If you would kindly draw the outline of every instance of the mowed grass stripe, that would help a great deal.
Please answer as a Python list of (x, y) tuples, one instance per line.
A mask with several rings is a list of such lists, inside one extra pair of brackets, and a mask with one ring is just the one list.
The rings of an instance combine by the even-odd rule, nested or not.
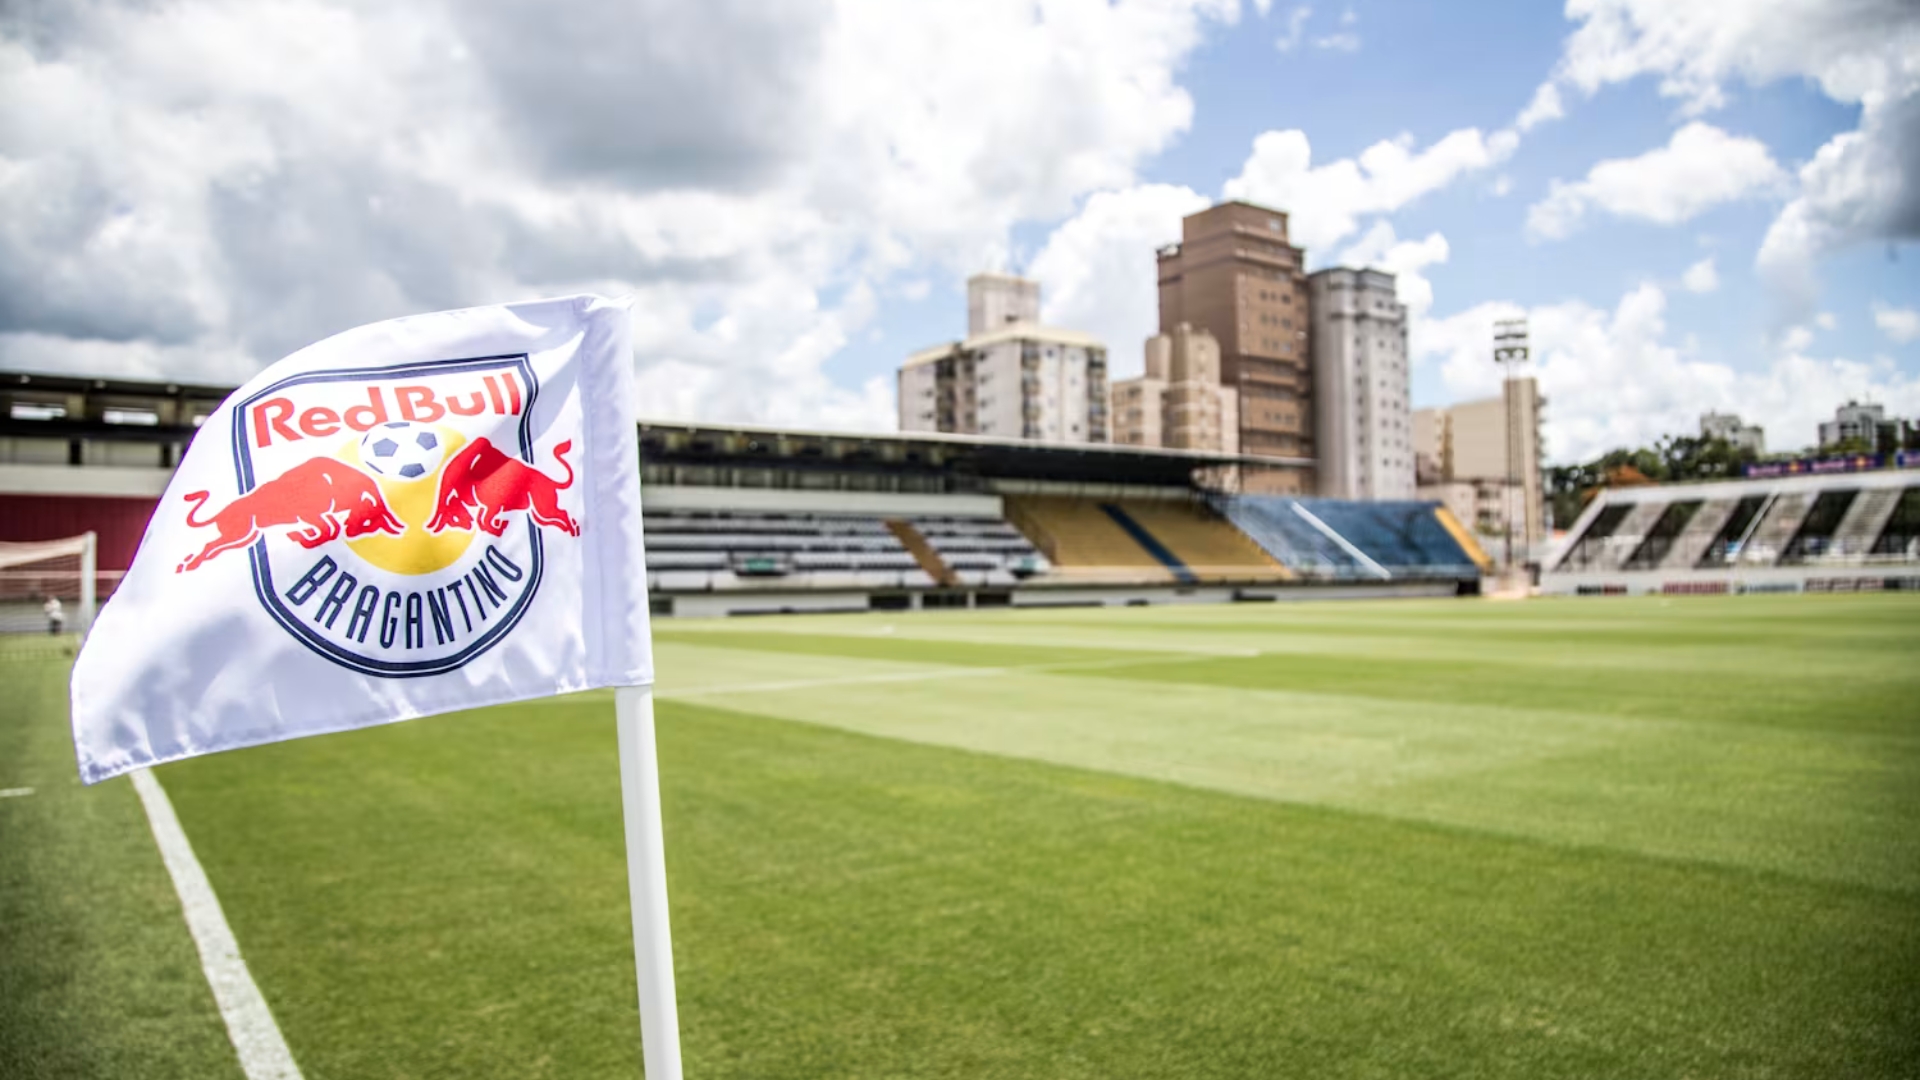
[(1754, 670), (1743, 676), (1705, 674), (1650, 667), (1626, 671), (1618, 664), (1605, 667), (1490, 660), (1469, 662), (1313, 653), (1276, 654), (1175, 664), (1148, 662), (1107, 673), (1108, 677), (1165, 683), (1281, 690), (1394, 700), (1414, 705), (1431, 702), (1571, 712), (1597, 711), (1618, 717), (1783, 727), (1823, 733), (1861, 733), (1920, 740), (1915, 710), (1920, 697), (1920, 663), (1905, 668), (1899, 660), (1873, 667), (1858, 664), (1848, 678), (1819, 678), (1795, 672), (1792, 658), (1770, 649), (1753, 658)]
[[(1615, 670), (1625, 677), (1644, 671), (1672, 671), (1679, 677), (1744, 678), (1761, 669), (1813, 680), (1846, 678), (1859, 673), (1864, 655), (1910, 655), (1920, 644), (1920, 617), (1914, 617), (1911, 597), (1862, 595), (1847, 597), (1638, 598), (1630, 600), (1539, 601), (1527, 604), (1420, 603), (1403, 601), (1137, 608), (1072, 611), (929, 612), (795, 617), (754, 624), (760, 633), (851, 639), (879, 635), (920, 642), (1048, 648), (1067, 646), (1135, 652), (1164, 649), (1227, 654), (1248, 651), (1405, 658), (1449, 664), (1504, 663)], [(677, 619), (671, 626), (677, 641), (737, 630), (740, 623)], [(1776, 657), (1766, 652), (1781, 643), (1784, 632), (1791, 635), (1792, 650)], [(1501, 631), (1498, 640), (1478, 636), (1484, 627)], [(1800, 610), (1781, 606), (1783, 601), (1808, 601)], [(1740, 628), (1732, 638), (1719, 633), (1728, 624)], [(1583, 624), (1580, 608), (1599, 613)], [(1538, 608), (1551, 615), (1517, 615)]]
[(1187, 784), (1225, 792), (1479, 829), (1502, 834), (1920, 893), (1920, 740), (1736, 724), (1664, 721), (1438, 701), (1416, 705), (1389, 699), (1141, 681), (1106, 671), (1023, 673), (933, 684), (843, 685), (703, 701), (844, 730)]
[(923, 641), (907, 636), (705, 630), (690, 632), (656, 629), (657, 642), (746, 651), (976, 667), (1004, 667), (1100, 661), (1126, 657), (1127, 652), (1104, 649), (977, 641)]
[(84, 789), (78, 779), (66, 717), (66, 673), (72, 640), (0, 639), (0, 788), (33, 788), (33, 794), (0, 800), (0, 1076), (20, 1080), (116, 1077), (242, 1080), (239, 1067), (138, 800), (125, 778)]
[[(684, 703), (662, 702), (660, 731), (676, 945), (689, 1072), (711, 1077), (1240, 1077), (1254, 1075), (1477, 1077), (1904, 1075), (1920, 1061), (1915, 985), (1920, 933), (1909, 897), (1510, 840), (856, 735)], [(499, 709), (199, 759), (163, 772), (296, 1053), (312, 1076), (633, 1076), (635, 1048), (612, 720), (600, 702)]]

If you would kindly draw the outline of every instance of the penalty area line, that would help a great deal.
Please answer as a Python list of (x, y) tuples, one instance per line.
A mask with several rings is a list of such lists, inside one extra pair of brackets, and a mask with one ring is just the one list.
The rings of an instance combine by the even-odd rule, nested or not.
[(162, 785), (149, 769), (132, 772), (131, 780), (144, 806), (153, 833), (180, 900), (189, 929), (201, 958), (204, 972), (247, 1080), (302, 1080), (302, 1074), (243, 958), (217, 897), (180, 824)]

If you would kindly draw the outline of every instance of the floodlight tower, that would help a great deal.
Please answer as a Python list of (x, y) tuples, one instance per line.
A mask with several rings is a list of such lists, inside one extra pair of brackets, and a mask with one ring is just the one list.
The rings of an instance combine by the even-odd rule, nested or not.
[(1524, 519), (1529, 513), (1520, 476), (1525, 454), (1523, 439), (1523, 397), (1516, 390), (1515, 369), (1528, 361), (1530, 354), (1528, 322), (1524, 317), (1495, 321), (1493, 358), (1503, 369), (1503, 389), (1506, 478), (1505, 507), (1505, 562), (1510, 573), (1515, 568), (1514, 547), (1514, 516), (1515, 488), (1521, 488), (1520, 512)]

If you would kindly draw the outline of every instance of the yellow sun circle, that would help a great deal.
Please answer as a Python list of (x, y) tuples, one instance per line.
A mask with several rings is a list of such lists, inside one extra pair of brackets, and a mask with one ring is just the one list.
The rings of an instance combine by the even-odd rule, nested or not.
[[(376, 533), (347, 541), (349, 548), (370, 564), (395, 574), (418, 575), (444, 569), (461, 557), (474, 539), (474, 531), (454, 528), (436, 534), (427, 532), (426, 524), (434, 512), (439, 470), (415, 479), (374, 477), (391, 511), (407, 527), (401, 535)], [(441, 425), (430, 425), (446, 446), (441, 467), (457, 453), (466, 440), (457, 432)], [(359, 467), (363, 462), (358, 438), (345, 444), (337, 456)]]

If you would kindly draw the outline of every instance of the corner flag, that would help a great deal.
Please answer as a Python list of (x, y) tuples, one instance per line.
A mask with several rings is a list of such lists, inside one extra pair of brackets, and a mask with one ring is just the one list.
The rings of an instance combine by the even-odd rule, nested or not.
[(154, 513), (133, 565), (103, 610), (74, 667), (72, 714), (81, 777), (89, 784), (138, 768), (212, 752), (498, 703), (652, 680), (635, 426), (630, 414), (629, 318), (625, 303), (582, 297), (402, 318), (343, 332), (274, 364), (234, 393), (201, 427)]
[(407, 317), (353, 329), (293, 353), (240, 387), (202, 425), (156, 509), (132, 566), (99, 615), (73, 668), (72, 719), (80, 775), (86, 783), (192, 756), (464, 709), (609, 686), (622, 688), (616, 699), (648, 1076), (674, 1080), (679, 1070), (652, 727), (650, 650), (628, 302), (585, 296)]

